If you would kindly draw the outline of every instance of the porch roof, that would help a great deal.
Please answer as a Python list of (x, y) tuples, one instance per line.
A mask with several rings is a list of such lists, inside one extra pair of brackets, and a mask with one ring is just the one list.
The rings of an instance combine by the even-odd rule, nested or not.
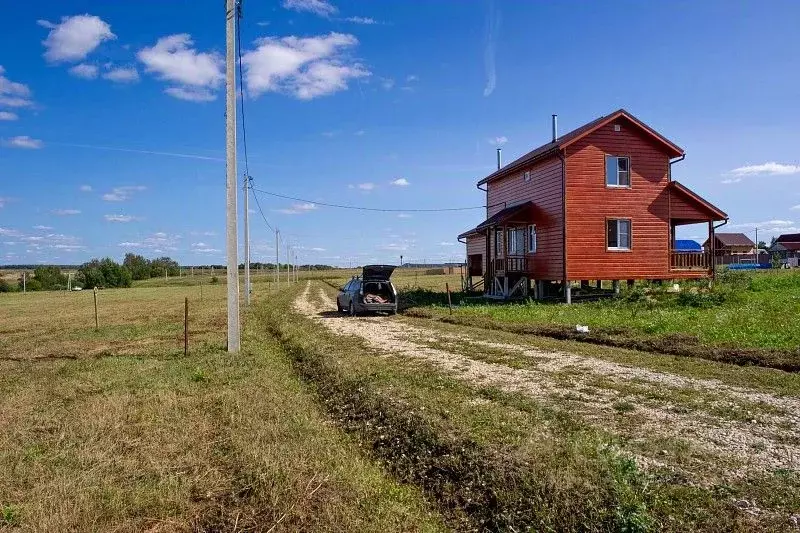
[(478, 234), (485, 229), (498, 225), (511, 223), (514, 224), (525, 224), (534, 222), (534, 203), (529, 201), (527, 202), (506, 208), (491, 216), (474, 228), (465, 232), (458, 236), (459, 239)]
[(697, 211), (698, 217), (690, 219), (681, 219), (673, 216), (674, 220), (679, 220), (684, 224), (703, 222), (710, 220), (713, 221), (720, 221), (728, 219), (728, 215), (723, 211), (703, 198), (687, 187), (676, 181), (670, 181), (669, 186), (670, 193), (685, 201), (693, 207)]

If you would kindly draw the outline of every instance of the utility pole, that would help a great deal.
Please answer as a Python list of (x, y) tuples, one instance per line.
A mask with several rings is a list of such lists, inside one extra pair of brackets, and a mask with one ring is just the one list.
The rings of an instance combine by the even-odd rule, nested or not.
[(249, 306), (250, 304), (251, 291), (250, 270), (250, 246), (249, 223), (249, 212), (248, 201), (250, 176), (245, 176), (243, 189), (244, 199), (244, 250), (245, 260), (244, 264), (245, 288), (245, 304)]
[(279, 253), (280, 249), (279, 244), (279, 231), (276, 227), (275, 233), (276, 251), (275, 273), (276, 289), (280, 288), (280, 278), (279, 257)]
[(26, 273), (27, 272), (23, 271), (23, 294), (27, 293), (26, 292)]
[(236, 126), (235, 43), (236, 17), (237, 13), (236, 0), (226, 0), (226, 225), (227, 281), (227, 352), (238, 353), (240, 349), (239, 296), (237, 227), (237, 197), (238, 189), (236, 181)]
[(289, 244), (287, 242), (286, 247), (287, 269), (287, 285), (291, 282), (290, 277), (290, 269), (291, 257)]

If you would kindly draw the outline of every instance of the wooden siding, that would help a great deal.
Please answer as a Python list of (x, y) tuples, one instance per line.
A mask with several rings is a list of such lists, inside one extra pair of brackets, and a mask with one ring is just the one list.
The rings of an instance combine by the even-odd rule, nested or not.
[(486, 240), (484, 235), (475, 235), (466, 237), (466, 250), (467, 256), (474, 255), (481, 255), (482, 259), (482, 272), (486, 273)]
[[(668, 184), (669, 158), (663, 148), (625, 119), (621, 118), (606, 125), (567, 148), (567, 258), (568, 280), (591, 279), (652, 279), (673, 277), (670, 271), (669, 240), (670, 233)], [(607, 188), (605, 178), (605, 154), (630, 157), (631, 188)], [(606, 220), (615, 218), (631, 219), (631, 251), (608, 251), (606, 243)], [(621, 131), (615, 131), (614, 125), (619, 125)]]
[[(506, 207), (529, 201), (534, 203), (536, 216), (537, 236), (537, 252), (530, 255), (532, 268), (531, 276), (535, 279), (554, 280), (563, 279), (563, 214), (562, 191), (562, 165), (560, 158), (554, 157), (523, 168), (509, 176), (487, 184), (488, 191), (487, 200), (489, 207), (487, 216), (491, 216)], [(527, 171), (531, 171), (531, 179), (525, 182), (523, 175)], [(492, 242), (492, 254), (494, 257), (494, 243)]]
[(680, 195), (672, 193), (669, 200), (670, 201), (669, 212), (672, 219), (681, 220), (695, 220), (700, 222), (704, 222), (708, 220), (708, 214), (704, 213), (698, 209), (696, 205), (688, 201)]

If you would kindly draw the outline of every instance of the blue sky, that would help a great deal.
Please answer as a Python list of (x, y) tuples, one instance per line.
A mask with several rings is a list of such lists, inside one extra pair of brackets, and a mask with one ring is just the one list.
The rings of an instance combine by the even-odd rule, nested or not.
[[(507, 161), (550, 139), (550, 113), (558, 113), (562, 132), (623, 106), (685, 149), (688, 157), (675, 167), (673, 176), (730, 213), (732, 231), (759, 232), (759, 237), (800, 230), (800, 105), (800, 34), (796, 31), (800, 5), (794, 1), (759, 3), (611, 1), (592, 7), (583, 2), (521, 2), (517, 1), (363, 2), (331, 0), (245, 0), (242, 27), (250, 172), (258, 188), (312, 201), (300, 202), (260, 195), (265, 215), (306, 262), (348, 265), (368, 262), (439, 261), (464, 257), (455, 235), (481, 221), (483, 210), (443, 213), (371, 213), (325, 208), (316, 201), (400, 209), (478, 206), (485, 200), (474, 184), (493, 169), (498, 141)], [(51, 262), (71, 264), (106, 255), (120, 259), (129, 250), (151, 256), (170, 255), (184, 264), (224, 263), (224, 12), (220, 0), (122, 3), (55, 0), (16, 4), (0, 24), (0, 264)], [(253, 260), (274, 259), (274, 237), (256, 212), (252, 217)], [(681, 237), (705, 236), (689, 227)]]

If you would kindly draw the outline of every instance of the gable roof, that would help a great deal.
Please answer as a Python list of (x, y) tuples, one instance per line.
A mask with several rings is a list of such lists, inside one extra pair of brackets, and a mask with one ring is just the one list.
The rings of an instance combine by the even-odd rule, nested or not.
[(602, 116), (571, 131), (559, 137), (556, 141), (547, 143), (531, 151), (501, 168), (479, 181), (479, 186), (509, 174), (520, 167), (551, 156), (594, 131), (619, 118), (625, 118), (666, 147), (670, 157), (678, 157), (684, 154), (683, 149), (679, 147), (624, 109), (620, 109), (608, 115)]
[(671, 181), (668, 186), (676, 192), (705, 209), (714, 217), (713, 220), (724, 220), (728, 218), (727, 214), (717, 207), (709, 202), (693, 191), (679, 182), (675, 181)]
[(743, 233), (716, 233), (715, 235), (718, 241), (724, 246), (744, 246), (755, 247), (755, 243)]
[(775, 241), (783, 244), (784, 243), (800, 243), (800, 233), (796, 233), (792, 234), (783, 234), (779, 236)]

